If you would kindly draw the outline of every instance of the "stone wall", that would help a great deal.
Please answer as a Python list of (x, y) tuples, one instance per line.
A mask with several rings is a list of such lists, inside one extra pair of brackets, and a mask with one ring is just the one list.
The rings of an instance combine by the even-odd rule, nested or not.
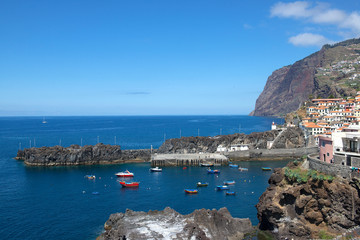
[(305, 155), (311, 154), (318, 153), (318, 147), (312, 147), (308, 148), (302, 148), (280, 149), (252, 149), (244, 151), (230, 152), (226, 154), (230, 159), (235, 160), (277, 160), (293, 158), (299, 158)]
[(352, 177), (352, 172), (349, 166), (343, 166), (343, 165), (327, 163), (319, 160), (317, 155), (308, 155), (309, 168), (317, 171), (322, 172), (328, 175), (336, 176), (340, 176), (347, 179), (351, 179), (353, 176)]

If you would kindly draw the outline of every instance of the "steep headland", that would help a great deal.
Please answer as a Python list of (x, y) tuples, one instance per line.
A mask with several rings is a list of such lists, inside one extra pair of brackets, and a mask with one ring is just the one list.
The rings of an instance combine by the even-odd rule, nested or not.
[(187, 215), (182, 215), (168, 207), (161, 211), (137, 212), (127, 209), (125, 213), (121, 213), (111, 214), (104, 226), (105, 232), (100, 235), (96, 240), (131, 239), (199, 239), (203, 240), (218, 239), (230, 240), (243, 239), (244, 234), (251, 232), (253, 228), (249, 219), (233, 218), (225, 207), (218, 210), (208, 210), (204, 209), (196, 210), (192, 213)]
[(295, 165), (290, 164), (288, 167), (281, 169), (275, 169), (269, 180), (270, 185), (260, 198), (259, 202), (256, 206), (258, 210), (259, 228), (262, 230), (267, 230), (271, 231), (279, 238), (299, 239), (322, 238), (338, 235), (353, 227), (360, 225), (360, 183), (358, 179), (346, 180), (342, 178), (325, 175), (312, 170), (307, 170)]
[(258, 116), (283, 116), (288, 113), (297, 110), (303, 103), (311, 98), (323, 98), (349, 96), (354, 96), (357, 90), (360, 86), (360, 38), (358, 39), (353, 39), (338, 43), (334, 45), (324, 45), (321, 50), (291, 65), (286, 66), (274, 71), (268, 79), (264, 89), (256, 101), (255, 110), (249, 115)]

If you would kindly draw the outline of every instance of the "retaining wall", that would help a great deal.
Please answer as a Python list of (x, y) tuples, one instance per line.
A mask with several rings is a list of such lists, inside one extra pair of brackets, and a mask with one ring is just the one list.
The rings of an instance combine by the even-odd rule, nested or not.
[(224, 155), (228, 156), (231, 160), (279, 160), (293, 158), (299, 158), (305, 155), (311, 154), (318, 153), (318, 147), (310, 147), (306, 148), (302, 148), (282, 149), (254, 149), (243, 151), (229, 152)]
[(354, 177), (358, 177), (359, 174), (357, 172), (353, 172), (350, 168), (349, 166), (345, 166), (337, 164), (327, 163), (319, 160), (317, 155), (308, 155), (307, 159), (309, 164), (309, 168), (317, 171), (322, 172), (328, 175), (336, 176), (340, 176), (342, 177), (350, 180)]

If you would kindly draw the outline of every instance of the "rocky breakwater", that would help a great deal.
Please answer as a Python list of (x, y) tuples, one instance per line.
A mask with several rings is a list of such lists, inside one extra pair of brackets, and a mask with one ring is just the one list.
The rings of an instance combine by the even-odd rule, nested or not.
[(229, 148), (233, 145), (240, 144), (247, 144), (250, 149), (267, 149), (268, 145), (268, 141), (274, 141), (271, 148), (273, 149), (294, 148), (300, 148), (305, 146), (305, 142), (304, 135), (301, 129), (297, 127), (291, 127), (283, 130), (281, 129), (262, 132), (254, 132), (250, 134), (239, 134), (223, 135), (212, 137), (186, 137), (170, 139), (166, 140), (164, 144), (158, 149), (157, 153), (163, 154), (174, 153), (182, 154), (203, 152), (214, 153), (219, 145)]
[(192, 213), (187, 215), (182, 215), (168, 207), (161, 211), (137, 212), (127, 209), (125, 213), (121, 213), (111, 214), (104, 226), (105, 232), (98, 237), (97, 240), (124, 239), (130, 240), (151, 239), (199, 239), (203, 240), (218, 239), (230, 240), (243, 239), (244, 234), (251, 232), (253, 228), (249, 219), (245, 219), (233, 218), (225, 207), (218, 210), (205, 210), (207, 209), (196, 210)]
[(308, 170), (290, 164), (288, 167), (281, 169), (275, 169), (269, 180), (270, 185), (260, 198), (259, 202), (256, 206), (258, 211), (259, 227), (262, 230), (268, 230), (274, 233), (278, 239), (308, 239), (312, 238), (323, 239), (327, 239), (340, 234), (360, 224), (360, 182), (355, 179), (348, 181), (341, 178), (329, 176), (312, 170)]
[(68, 147), (55, 146), (51, 147), (29, 148), (18, 151), (16, 159), (24, 161), (26, 165), (39, 166), (49, 166), (72, 165), (84, 165), (121, 163), (133, 161), (150, 161), (151, 154), (150, 149), (140, 150), (121, 150), (120, 145), (105, 145), (101, 143), (94, 145), (87, 145), (82, 147), (78, 145), (72, 145)]

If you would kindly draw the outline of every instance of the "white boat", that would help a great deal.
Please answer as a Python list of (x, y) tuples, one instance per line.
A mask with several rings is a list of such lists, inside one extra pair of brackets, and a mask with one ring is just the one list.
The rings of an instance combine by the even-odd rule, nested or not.
[(117, 177), (134, 177), (134, 173), (130, 172), (127, 170), (124, 172), (119, 172), (115, 174)]
[(240, 171), (248, 171), (248, 168), (244, 168), (240, 167), (237, 169)]
[(48, 122), (46, 121), (45, 118), (44, 116), (42, 123), (45, 124)]
[(153, 172), (162, 172), (162, 168), (156, 167), (154, 168), (150, 168), (150, 171)]

